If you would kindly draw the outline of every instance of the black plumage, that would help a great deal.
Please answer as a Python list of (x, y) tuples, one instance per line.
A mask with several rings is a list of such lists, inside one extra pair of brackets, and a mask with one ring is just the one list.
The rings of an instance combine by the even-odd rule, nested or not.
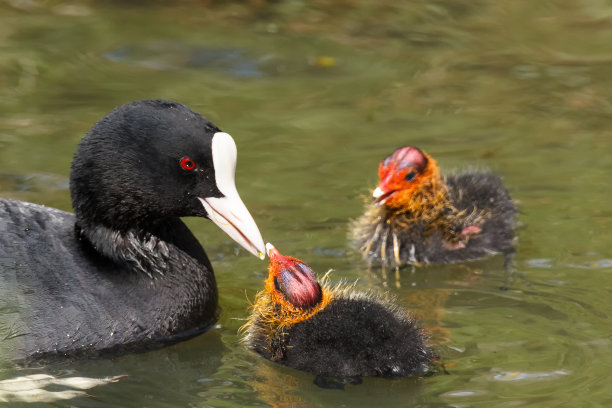
[(339, 377), (359, 377), (363, 376), (396, 377), (416, 375), (425, 373), (434, 355), (427, 345), (421, 331), (408, 316), (394, 310), (392, 306), (365, 296), (363, 298), (341, 297), (331, 300), (327, 306), (312, 317), (285, 329), (276, 335), (270, 349), (265, 338), (261, 337), (252, 339), (252, 348), (266, 358), (299, 370), (307, 371), (319, 375)]
[[(287, 366), (319, 375), (346, 378), (369, 376), (394, 377), (417, 375), (425, 373), (437, 357), (426, 341), (426, 336), (409, 315), (390, 301), (371, 294), (357, 293), (350, 287), (335, 287), (325, 283), (319, 287), (314, 274), (306, 275), (294, 265), (304, 265), (301, 261), (268, 251), (271, 263), (265, 291), (260, 292), (256, 298), (252, 314), (244, 329), (246, 333), (245, 339), (248, 346), (266, 358)], [(280, 285), (274, 285), (275, 281), (289, 281), (292, 294), (310, 291), (304, 288), (320, 288), (320, 296), (313, 295), (311, 304), (299, 307), (291, 303), (288, 294)]]
[[(143, 350), (175, 342), (195, 335), (207, 329), (217, 318), (218, 297), (213, 269), (202, 247), (179, 217), (186, 216), (209, 216), (200, 201), (201, 197), (224, 197), (216, 183), (211, 144), (220, 130), (203, 117), (183, 105), (170, 101), (152, 100), (131, 103), (118, 108), (96, 124), (81, 142), (73, 160), (70, 185), (75, 214), (39, 205), (0, 198), (0, 352), (3, 358), (17, 360), (99, 354)], [(181, 168), (181, 159), (186, 155), (198, 166), (191, 169)]]

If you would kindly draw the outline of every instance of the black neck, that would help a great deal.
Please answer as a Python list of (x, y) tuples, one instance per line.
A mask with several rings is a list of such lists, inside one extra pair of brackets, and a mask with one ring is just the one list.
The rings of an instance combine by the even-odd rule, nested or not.
[(173, 263), (195, 262), (198, 267), (212, 271), (208, 258), (197, 240), (180, 219), (174, 218), (144, 228), (130, 229), (126, 231), (110, 228), (100, 224), (77, 222), (76, 229), (77, 235), (91, 245), (95, 252), (116, 263), (125, 265), (129, 270), (146, 275), (150, 278), (163, 276), (171, 272)]
[(129, 230), (125, 232), (114, 230), (98, 224), (85, 227), (77, 225), (77, 233), (91, 244), (95, 251), (117, 263), (125, 263), (131, 270), (145, 274), (152, 278), (154, 274), (164, 275), (169, 258), (169, 245), (153, 233), (142, 230)]
[[(212, 267), (204, 251), (195, 237), (179, 218), (169, 219), (146, 230), (132, 230), (121, 232), (99, 225), (84, 227), (77, 224), (76, 231), (86, 247), (117, 265), (115, 269), (120, 274), (126, 273), (129, 279), (121, 279), (121, 284), (130, 295), (140, 299), (139, 306), (145, 299), (156, 299), (156, 321), (151, 323), (153, 336), (175, 334), (196, 328), (206, 327), (216, 319), (217, 297), (216, 283)], [(121, 276), (114, 274), (107, 279), (115, 281)], [(141, 311), (143, 315), (149, 312)]]

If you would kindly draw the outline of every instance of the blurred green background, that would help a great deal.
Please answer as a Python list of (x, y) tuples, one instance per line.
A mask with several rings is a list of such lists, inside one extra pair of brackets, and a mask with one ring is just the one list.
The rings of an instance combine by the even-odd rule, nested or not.
[[(612, 165), (612, 2), (603, 0), (531, 1), (456, 0), (214, 1), (105, 1), (3, 0), (0, 4), (0, 195), (71, 210), (67, 181), (74, 148), (93, 123), (117, 106), (137, 99), (166, 98), (185, 103), (234, 137), (238, 146), (237, 187), (265, 237), (282, 252), (305, 260), (320, 274), (333, 267), (332, 280), (357, 281), (357, 290), (388, 291), (422, 320), (450, 372), (423, 379), (368, 379), (343, 391), (319, 389), (310, 375), (270, 363), (243, 348), (237, 331), (247, 317), (249, 301), (262, 286), (267, 264), (251, 257), (207, 220), (187, 220), (214, 263), (224, 312), (217, 327), (202, 336), (160, 351), (99, 361), (77, 361), (30, 369), (2, 368), (0, 378), (37, 373), (99, 377), (128, 375), (117, 382), (87, 391), (91, 396), (55, 402), (50, 406), (194, 407), (291, 406), (543, 407), (610, 406), (612, 401), (607, 382), (611, 358), (612, 219), (610, 177)], [(362, 212), (364, 199), (375, 185), (378, 162), (396, 148), (411, 143), (436, 157), (444, 172), (470, 167), (490, 168), (502, 175), (520, 209), (516, 263), (518, 275), (509, 291), (500, 291), (504, 276), (502, 257), (466, 264), (402, 270), (399, 277), (388, 271), (368, 270), (347, 240), (348, 223)]]

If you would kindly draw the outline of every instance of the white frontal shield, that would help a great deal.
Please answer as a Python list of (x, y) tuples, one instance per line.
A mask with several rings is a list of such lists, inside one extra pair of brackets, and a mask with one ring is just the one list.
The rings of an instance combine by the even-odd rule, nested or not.
[(233, 138), (225, 132), (216, 132), (212, 140), (212, 155), (217, 189), (225, 196), (217, 198), (199, 198), (210, 219), (233, 239), (248, 251), (263, 260), (265, 256), (265, 249), (262, 237), (256, 224), (240, 197), (235, 186), (235, 173), (237, 154), (237, 149)]

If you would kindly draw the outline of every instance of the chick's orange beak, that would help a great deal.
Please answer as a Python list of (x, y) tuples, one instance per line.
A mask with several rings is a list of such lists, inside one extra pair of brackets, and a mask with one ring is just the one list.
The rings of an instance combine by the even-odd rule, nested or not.
[(394, 182), (395, 166), (392, 164), (384, 167), (384, 163), (381, 163), (379, 167), (379, 175), (380, 181), (378, 185), (372, 194), (376, 204), (381, 205), (385, 203), (393, 194), (399, 190), (398, 186), (394, 186)]
[(384, 204), (394, 206), (396, 205), (397, 193), (401, 191), (409, 191), (419, 184), (418, 179), (424, 177), (430, 160), (428, 156), (420, 150), (410, 146), (406, 146), (397, 150), (380, 163), (378, 173), (380, 182), (372, 194), (376, 204), (380, 205)]
[(271, 262), (274, 261), (278, 262), (285, 258), (280, 254), (280, 253), (272, 244), (268, 243), (266, 243), (265, 247), (269, 258)]
[(322, 291), (314, 273), (310, 267), (299, 259), (284, 256), (273, 246), (267, 242), (266, 249), (270, 261), (268, 278), (266, 282), (266, 287), (269, 292), (280, 294), (287, 302), (296, 307), (304, 309), (312, 307), (319, 303), (322, 298)]

